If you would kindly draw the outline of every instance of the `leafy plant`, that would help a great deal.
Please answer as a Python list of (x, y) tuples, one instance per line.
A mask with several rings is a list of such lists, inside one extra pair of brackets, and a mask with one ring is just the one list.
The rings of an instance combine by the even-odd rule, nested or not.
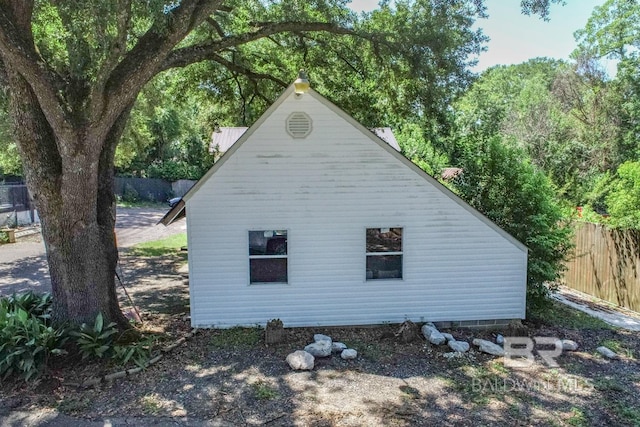
[(50, 315), (52, 299), (51, 295), (48, 293), (39, 294), (31, 291), (25, 293), (15, 294), (0, 300), (0, 307), (4, 307), (8, 310), (20, 308), (28, 313), (28, 314), (45, 319), (49, 319)]
[(112, 359), (117, 363), (121, 365), (125, 365), (131, 361), (139, 367), (143, 368), (147, 366), (155, 340), (152, 336), (137, 342), (125, 345), (114, 345), (113, 350)]
[[(30, 296), (16, 298), (16, 296), (0, 300), (0, 376), (7, 377), (13, 374), (18, 374), (28, 381), (37, 377), (44, 371), (51, 356), (65, 354), (67, 352), (62, 348), (67, 338), (64, 330), (60, 328), (54, 328), (48, 325), (48, 316), (42, 315), (48, 311), (48, 300), (42, 300), (34, 299)], [(18, 305), (18, 302), (29, 306), (31, 313)]]
[(102, 313), (98, 313), (93, 325), (82, 324), (79, 331), (73, 331), (69, 334), (76, 337), (75, 341), (79, 348), (79, 350), (82, 355), (83, 360), (89, 357), (103, 358), (108, 352), (112, 350), (114, 337), (113, 336), (117, 333), (116, 324), (112, 322), (104, 326), (104, 319)]

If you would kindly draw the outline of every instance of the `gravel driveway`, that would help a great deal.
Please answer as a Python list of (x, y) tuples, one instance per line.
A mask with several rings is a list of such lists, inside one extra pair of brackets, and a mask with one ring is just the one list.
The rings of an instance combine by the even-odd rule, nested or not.
[[(31, 290), (42, 292), (50, 291), (51, 287), (44, 246), (40, 234), (20, 239), (14, 244), (0, 245), (0, 296)], [(156, 225), (169, 208), (117, 208), (116, 233), (120, 250), (130, 247), (139, 243), (163, 238), (186, 231), (186, 221), (179, 221), (167, 227), (163, 225)]]

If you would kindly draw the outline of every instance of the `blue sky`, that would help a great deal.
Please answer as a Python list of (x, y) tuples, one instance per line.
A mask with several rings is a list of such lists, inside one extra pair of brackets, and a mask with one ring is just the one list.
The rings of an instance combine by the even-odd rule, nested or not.
[[(576, 46), (573, 35), (575, 31), (584, 27), (595, 6), (602, 5), (606, 0), (566, 0), (566, 6), (552, 4), (549, 21), (544, 21), (535, 16), (526, 16), (521, 14), (519, 0), (486, 0), (487, 11), (490, 18), (478, 20), (477, 25), (492, 39), (488, 44), (488, 51), (483, 53), (479, 58), (479, 63), (475, 70), (480, 71), (497, 64), (517, 64), (535, 57), (547, 57), (561, 59), (567, 59)], [(350, 7), (355, 10), (371, 10), (377, 7), (378, 0), (353, 0)]]

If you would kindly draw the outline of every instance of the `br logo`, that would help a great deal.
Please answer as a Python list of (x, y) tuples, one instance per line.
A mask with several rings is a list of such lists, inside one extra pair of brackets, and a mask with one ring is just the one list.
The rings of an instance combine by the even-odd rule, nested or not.
[(504, 365), (508, 367), (517, 368), (524, 368), (531, 367), (535, 362), (535, 357), (534, 352), (542, 359), (544, 364), (551, 368), (555, 368), (559, 366), (555, 359), (561, 355), (563, 351), (562, 341), (554, 337), (504, 337), (504, 348), (505, 352), (504, 359)]

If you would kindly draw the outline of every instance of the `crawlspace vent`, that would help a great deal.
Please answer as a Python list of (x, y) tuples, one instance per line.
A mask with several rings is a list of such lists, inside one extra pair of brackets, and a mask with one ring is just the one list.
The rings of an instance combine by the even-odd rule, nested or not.
[(286, 129), (289, 134), (294, 138), (304, 138), (310, 134), (312, 129), (312, 121), (310, 117), (305, 113), (301, 112), (294, 112), (287, 118), (286, 123)]

